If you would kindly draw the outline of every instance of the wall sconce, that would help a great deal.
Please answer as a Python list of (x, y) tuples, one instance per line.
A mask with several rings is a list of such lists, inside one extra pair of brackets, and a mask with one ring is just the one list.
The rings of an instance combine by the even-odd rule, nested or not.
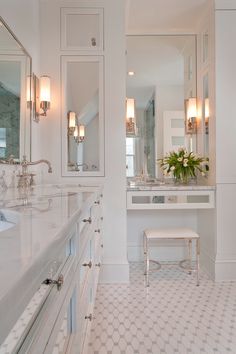
[(197, 128), (196, 120), (197, 116), (197, 99), (192, 97), (190, 98), (185, 100), (185, 128), (186, 134), (196, 134)]
[(73, 135), (76, 142), (78, 144), (83, 142), (85, 138), (85, 126), (83, 125), (76, 125), (74, 131)]
[(76, 123), (76, 113), (72, 111), (69, 111), (68, 114), (68, 133), (69, 135), (73, 135), (74, 131), (75, 131)]
[(135, 100), (132, 98), (127, 98), (126, 101), (126, 135), (136, 135), (135, 109)]
[(40, 79), (40, 97), (39, 95), (40, 103), (40, 107), (43, 111), (43, 113), (39, 115), (46, 116), (47, 114), (47, 110), (51, 109), (50, 108), (50, 103), (51, 99), (50, 94), (50, 78), (47, 76), (41, 76)]
[[(47, 110), (51, 109), (50, 108), (50, 78), (47, 76), (42, 76), (39, 81), (37, 76), (34, 74), (32, 74), (31, 82), (30, 82), (29, 86), (31, 90), (31, 98), (32, 112), (33, 120), (38, 123), (39, 121), (40, 116), (47, 116)], [(41, 108), (43, 111), (43, 113), (40, 113)]]

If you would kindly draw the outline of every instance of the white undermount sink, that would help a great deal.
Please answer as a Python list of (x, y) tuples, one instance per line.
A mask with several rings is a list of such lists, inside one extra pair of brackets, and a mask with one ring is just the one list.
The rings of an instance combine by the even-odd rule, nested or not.
[(17, 212), (5, 209), (0, 209), (0, 232), (5, 231), (13, 227), (19, 222), (19, 218), (20, 214)]

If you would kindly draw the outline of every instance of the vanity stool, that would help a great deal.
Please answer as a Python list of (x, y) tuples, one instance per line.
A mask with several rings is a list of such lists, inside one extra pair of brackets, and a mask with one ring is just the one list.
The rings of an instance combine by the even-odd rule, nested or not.
[[(199, 287), (199, 267), (200, 245), (200, 236), (194, 231), (190, 229), (186, 228), (173, 228), (169, 229), (148, 229), (144, 230), (143, 238), (144, 252), (145, 271), (146, 281), (146, 286), (149, 287), (149, 280), (150, 262), (153, 262), (157, 264), (157, 270), (161, 268), (161, 264), (156, 261), (150, 260), (149, 255), (149, 241), (162, 240), (168, 239), (169, 240), (184, 240), (188, 241), (188, 259), (181, 261), (179, 265), (183, 268), (189, 271), (190, 275), (192, 271), (196, 271), (196, 282)], [(196, 264), (195, 268), (192, 268), (192, 240), (195, 240), (196, 246)]]

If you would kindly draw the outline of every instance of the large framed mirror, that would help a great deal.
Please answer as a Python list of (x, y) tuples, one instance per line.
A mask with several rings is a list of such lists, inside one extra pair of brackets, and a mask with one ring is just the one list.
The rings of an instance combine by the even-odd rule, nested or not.
[(103, 96), (103, 57), (99, 56), (62, 56), (61, 60), (62, 70), (62, 153), (62, 175), (67, 176), (104, 176), (104, 119)]
[(31, 158), (31, 75), (31, 69), (32, 61), (30, 56), (15, 35), (0, 16), (0, 160), (7, 160), (12, 157), (16, 161), (20, 161), (25, 154), (29, 161)]
[(150, 179), (162, 177), (161, 172), (158, 168), (157, 159), (162, 158), (170, 151), (178, 148), (184, 146), (190, 151), (196, 151), (196, 140), (197, 136), (195, 128), (186, 132), (185, 116), (185, 102), (190, 98), (196, 98), (196, 36), (192, 35), (129, 35), (127, 38), (127, 82), (126, 91), (127, 99), (132, 98), (135, 103), (135, 120), (136, 128), (133, 134), (127, 134), (126, 143), (126, 157), (127, 177), (143, 176)]

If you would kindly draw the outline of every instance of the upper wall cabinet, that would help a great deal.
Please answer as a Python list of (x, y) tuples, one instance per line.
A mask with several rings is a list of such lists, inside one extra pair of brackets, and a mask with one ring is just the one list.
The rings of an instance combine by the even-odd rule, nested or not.
[(91, 8), (61, 8), (61, 50), (78, 50), (99, 51), (103, 51), (103, 9)]

